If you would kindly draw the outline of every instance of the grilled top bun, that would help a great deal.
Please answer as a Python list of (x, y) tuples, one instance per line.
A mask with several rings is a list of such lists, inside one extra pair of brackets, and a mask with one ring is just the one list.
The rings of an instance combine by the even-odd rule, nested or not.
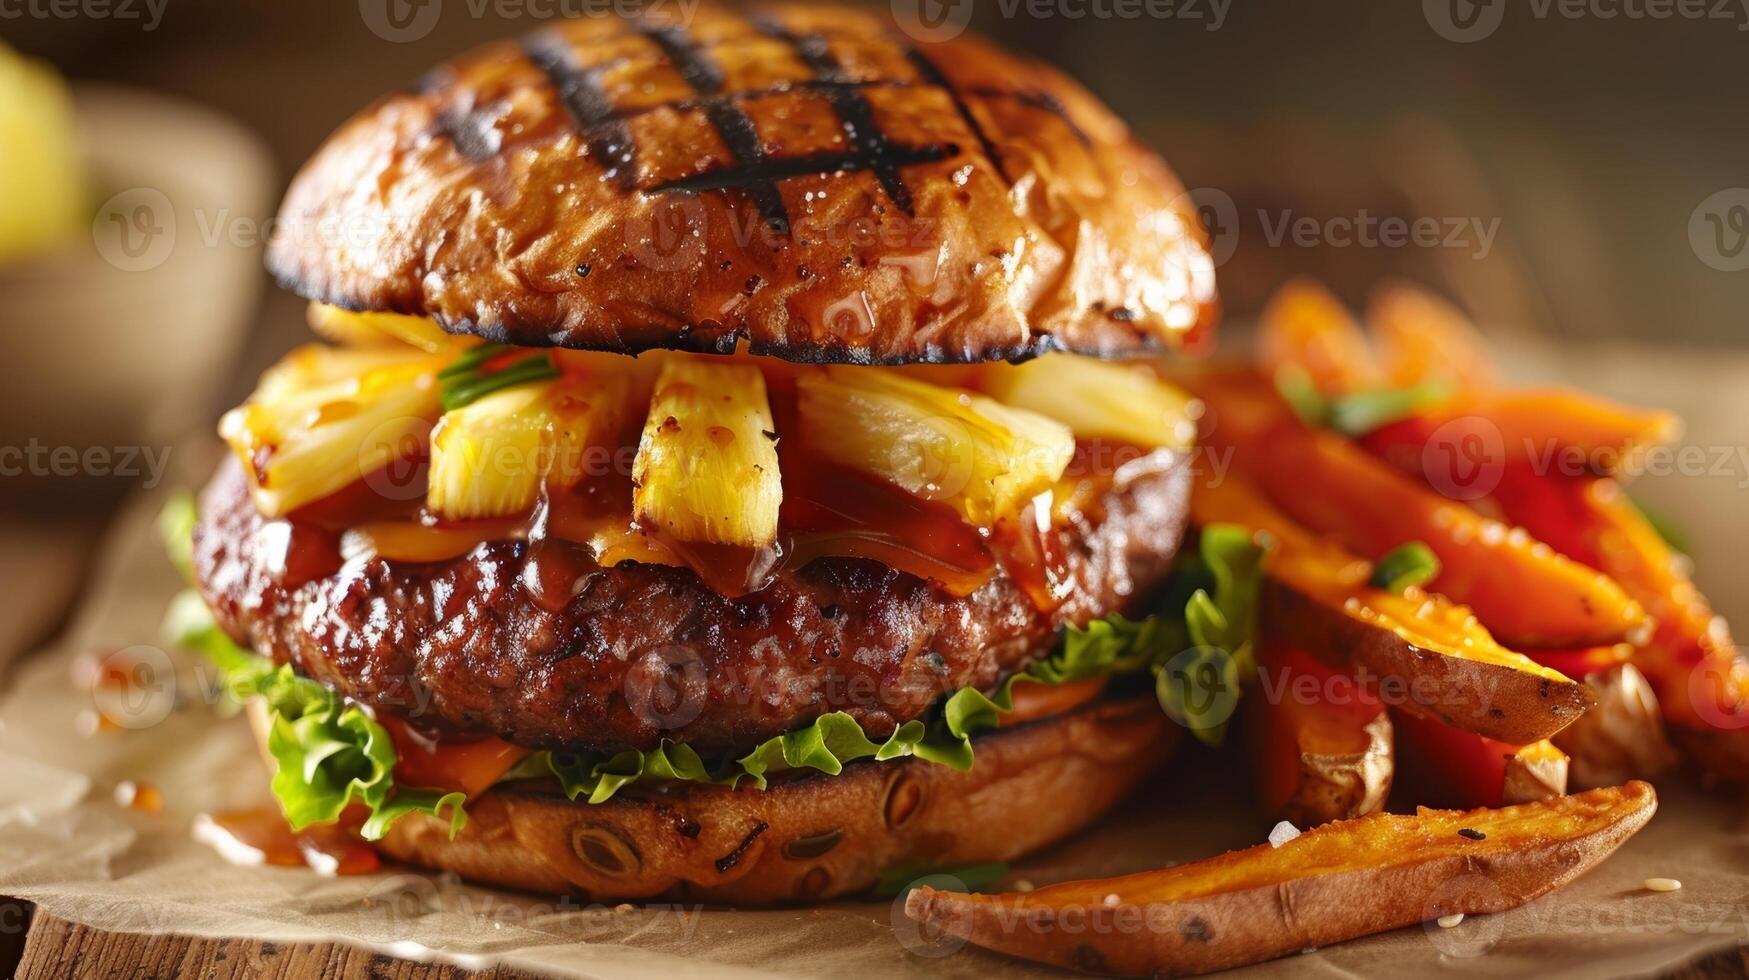
[(1094, 97), (1056, 71), (970, 37), (923, 47), (873, 13), (800, 3), (743, 13), (705, 6), (686, 24), (674, 17), (571, 19), (519, 41), (490, 44), (431, 73), (415, 91), (389, 95), (342, 127), (295, 178), (283, 206), (268, 266), (290, 290), (340, 307), (431, 316), (449, 330), (509, 343), (627, 352), (659, 348), (730, 352), (744, 338), (751, 352), (800, 361), (888, 363), (1017, 359), (1057, 349), (1111, 357), (1192, 341), (1215, 317), (1214, 271), (1191, 205), (1174, 176)]

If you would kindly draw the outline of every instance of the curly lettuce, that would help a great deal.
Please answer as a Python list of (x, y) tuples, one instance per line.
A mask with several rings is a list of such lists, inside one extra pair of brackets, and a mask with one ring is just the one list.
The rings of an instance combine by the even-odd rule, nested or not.
[(1182, 608), (1181, 619), (1164, 621), (1167, 654), (1153, 664), (1156, 695), (1164, 711), (1206, 745), (1220, 745), (1244, 683), (1256, 673), (1253, 646), (1264, 556), (1269, 545), (1250, 528), (1231, 524), (1212, 524), (1202, 528), (1196, 552), (1181, 561), (1168, 587), (1169, 608)]
[(163, 630), (172, 641), (203, 655), (217, 670), (226, 701), (236, 706), (259, 697), (270, 715), (266, 748), (277, 764), (271, 787), (293, 831), (336, 821), (349, 806), (360, 805), (368, 813), (359, 833), (367, 840), (380, 839), (397, 819), (414, 811), (440, 817), (447, 813), (452, 837), (466, 821), (464, 793), (399, 786), (393, 777), (397, 755), (389, 732), (360, 707), (348, 703), (316, 681), (296, 674), (289, 665), (279, 666), (236, 645), (220, 630), (198, 594), (186, 590), (171, 603)]
[(1080, 628), (1069, 627), (1057, 651), (1008, 679), (990, 696), (972, 688), (960, 689), (945, 699), (926, 719), (909, 720), (879, 742), (869, 736), (851, 714), (841, 711), (824, 714), (805, 727), (768, 739), (743, 756), (717, 766), (708, 765), (689, 745), (667, 741), (646, 752), (628, 750), (610, 755), (560, 752), (536, 752), (506, 774), (505, 779), (553, 777), (571, 799), (601, 804), (626, 785), (643, 780), (672, 780), (765, 789), (772, 774), (803, 769), (836, 776), (851, 762), (867, 759), (882, 762), (911, 757), (965, 771), (974, 763), (973, 736), (998, 727), (1001, 715), (1012, 710), (1014, 687), (1026, 683), (1054, 685), (1114, 674), (1139, 672), (1153, 664), (1165, 650), (1168, 633), (1156, 619), (1133, 622), (1115, 615)]

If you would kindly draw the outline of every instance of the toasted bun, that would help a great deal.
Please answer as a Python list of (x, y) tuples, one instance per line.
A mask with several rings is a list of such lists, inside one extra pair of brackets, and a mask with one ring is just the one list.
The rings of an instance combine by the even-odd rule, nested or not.
[(389, 96), (342, 127), (296, 177), (282, 208), (268, 266), (290, 290), (351, 309), (430, 315), (450, 330), (516, 344), (633, 352), (657, 348), (728, 351), (745, 339), (751, 351), (795, 360), (876, 363), (1013, 359), (1057, 349), (1107, 356), (1150, 350), (1192, 337), (1214, 319), (1214, 274), (1193, 209), (1173, 175), (1092, 96), (1057, 72), (969, 37), (924, 46), (873, 13), (799, 3), (748, 15), (705, 6), (686, 25), (670, 17), (571, 19), (522, 40), (486, 46), (430, 74), (418, 90)]
[(811, 902), (866, 890), (889, 868), (934, 867), (1017, 858), (1079, 830), (1120, 800), (1165, 756), (1176, 729), (1148, 697), (1094, 703), (1076, 711), (978, 738), (976, 764), (969, 773), (917, 760), (853, 763), (839, 776), (814, 775), (774, 784), (764, 791), (681, 784), (659, 789), (631, 786), (603, 804), (572, 802), (554, 788), (537, 782), (505, 784), (472, 801), (464, 830), (452, 840), (446, 823), (418, 814), (400, 819), (378, 846), (387, 855), (403, 862), (457, 873), (470, 880), (538, 892), (578, 894), (602, 902), (670, 897), (730, 904), (771, 904)]

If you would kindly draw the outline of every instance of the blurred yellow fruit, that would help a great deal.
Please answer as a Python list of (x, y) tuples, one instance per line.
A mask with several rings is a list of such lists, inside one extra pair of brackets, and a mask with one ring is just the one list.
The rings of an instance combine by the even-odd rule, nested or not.
[(62, 81), (46, 65), (23, 57), (0, 43), (0, 262), (45, 252), (74, 237), (88, 219), (85, 181), (74, 137), (72, 102)]

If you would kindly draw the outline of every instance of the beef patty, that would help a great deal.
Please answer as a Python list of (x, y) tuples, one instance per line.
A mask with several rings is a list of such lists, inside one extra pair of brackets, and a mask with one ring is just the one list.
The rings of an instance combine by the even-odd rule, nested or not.
[(1162, 582), (1183, 534), (1191, 476), (1189, 460), (1161, 454), (1120, 470), (1110, 487), (1050, 535), (1068, 570), (1061, 606), (1045, 612), (1003, 570), (969, 595), (958, 597), (914, 576), (866, 559), (824, 558), (781, 572), (765, 589), (736, 599), (718, 595), (688, 569), (635, 563), (599, 568), (584, 549), (563, 545), (572, 588), (556, 602), (534, 583), (530, 544), (520, 541), (489, 542), (454, 560), (416, 564), (363, 557), (302, 581), (285, 574), (288, 525), (263, 519), (250, 500), (242, 467), (228, 460), (202, 494), (194, 551), (199, 588), (227, 633), (255, 651), (296, 668), (374, 710), (399, 715), (447, 736), (496, 735), (524, 747), (599, 751), (655, 748), (665, 737), (710, 753), (738, 752), (834, 710), (848, 711), (876, 738), (922, 713), (943, 693), (966, 685), (987, 689), (1051, 648), (1059, 628), (1122, 610)]

